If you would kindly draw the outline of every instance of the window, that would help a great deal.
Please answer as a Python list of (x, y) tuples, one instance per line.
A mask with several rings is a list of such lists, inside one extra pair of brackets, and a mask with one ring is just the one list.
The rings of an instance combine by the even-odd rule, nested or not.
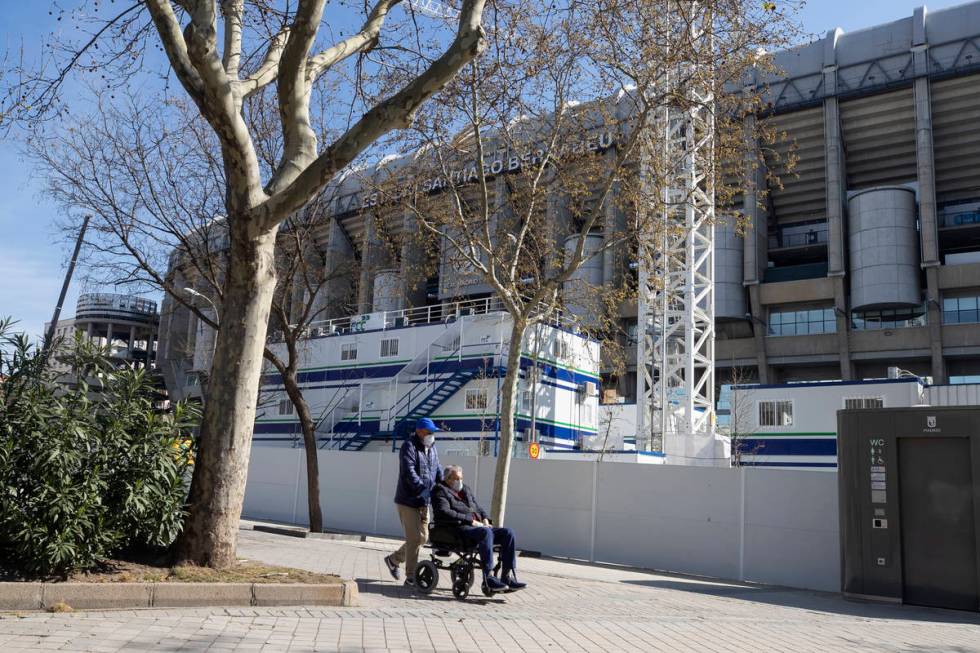
[(836, 332), (836, 317), (832, 308), (805, 308), (803, 309), (786, 309), (770, 311), (768, 331), (769, 336), (787, 336), (832, 333)]
[(966, 384), (980, 384), (980, 375), (959, 375), (955, 376), (949, 376), (949, 382), (951, 385)]
[(399, 341), (397, 338), (381, 339), (381, 347), (380, 356), (383, 358), (398, 356), (399, 346)]
[(528, 412), (531, 410), (532, 398), (532, 391), (528, 389), (529, 390), (523, 390), (520, 392), (519, 403), (519, 409), (524, 412)]
[(294, 406), (288, 398), (279, 400), (278, 405), (278, 415), (292, 415), (294, 412)]
[(346, 343), (341, 345), (341, 361), (357, 360), (357, 343)]
[(792, 401), (784, 400), (776, 401), (760, 401), (758, 405), (759, 407), (759, 427), (792, 426), (793, 422), (793, 406)]
[(884, 407), (884, 402), (883, 397), (877, 396), (879, 397), (853, 397), (844, 399), (844, 409), (880, 408)]
[(851, 321), (852, 329), (859, 330), (888, 329), (924, 326), (927, 322), (925, 305), (916, 307), (903, 309), (891, 309), (874, 311), (852, 312)]
[(636, 321), (632, 321), (626, 324), (626, 335), (627, 345), (634, 345), (638, 344), (638, 326)]
[(487, 390), (484, 388), (472, 388), (465, 391), (465, 410), (486, 410), (488, 406), (488, 401)]
[(978, 312), (978, 303), (980, 303), (980, 297), (976, 296), (965, 296), (963, 297), (945, 297), (943, 300), (943, 321), (947, 324), (974, 323), (980, 322), (980, 312)]
[(560, 337), (555, 339), (553, 346), (553, 354), (557, 360), (567, 359), (569, 356), (569, 345), (567, 341)]

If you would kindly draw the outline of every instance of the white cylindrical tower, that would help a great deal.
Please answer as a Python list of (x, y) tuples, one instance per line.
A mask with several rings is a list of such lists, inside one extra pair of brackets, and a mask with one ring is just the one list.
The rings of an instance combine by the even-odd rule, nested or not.
[[(579, 324), (586, 327), (598, 325), (601, 321), (602, 308), (603, 262), (602, 256), (596, 254), (601, 250), (604, 240), (602, 233), (591, 233), (586, 236), (584, 253), (585, 259), (581, 265), (563, 285), (563, 295), (565, 308)], [(580, 235), (569, 236), (565, 241), (566, 258), (572, 256), (577, 247)]]
[(856, 311), (886, 307), (915, 306), (921, 303), (919, 256), (915, 196), (911, 189), (899, 187), (883, 187), (865, 190), (852, 195), (848, 201), (849, 219), (850, 282), (852, 306)]
[(373, 295), (373, 312), (388, 311), (397, 311), (404, 308), (404, 300), (401, 277), (399, 269), (383, 269), (377, 271), (374, 278)]

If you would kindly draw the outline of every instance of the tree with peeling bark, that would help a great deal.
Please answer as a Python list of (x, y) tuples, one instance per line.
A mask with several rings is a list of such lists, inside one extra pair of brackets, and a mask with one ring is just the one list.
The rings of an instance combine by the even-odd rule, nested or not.
[[(217, 329), (208, 400), (203, 417), (186, 522), (178, 546), (180, 561), (219, 567), (233, 565), (271, 304), (276, 285), (275, 246), (280, 225), (303, 207), (375, 143), (395, 130), (409, 128), (418, 109), (482, 52), (486, 44), (482, 24), (485, 0), (463, 0), (455, 17), (442, 23), (453, 28), (452, 33), (425, 34), (412, 8), (397, 0), (377, 0), (360, 11), (341, 1), (307, 0), (280, 3), (269, 0), (140, 0), (105, 22), (82, 47), (71, 52), (54, 77), (33, 79), (38, 101), (33, 104), (58, 115), (68, 108), (57, 103), (57, 90), (72, 67), (81, 73), (100, 70), (81, 54), (99, 45), (100, 38), (109, 42), (100, 49), (106, 65), (126, 69), (107, 83), (134, 86), (141, 80), (133, 65), (151, 59), (145, 44), (157, 42), (164, 53), (167, 67), (209, 127), (217, 145), (223, 176), (223, 215), (227, 232), (226, 263), (221, 281), (222, 313)], [(263, 167), (247, 115), (253, 97), (274, 93), (280, 141), (274, 167)], [(339, 108), (328, 126), (317, 130), (311, 110), (311, 97), (326, 92)]]
[[(687, 89), (709, 88), (716, 131), (710, 160), (701, 163), (715, 189), (717, 205), (731, 209), (741, 189), (735, 170), (745, 160), (745, 117), (759, 111), (761, 89), (742, 89), (747, 70), (769, 65), (759, 51), (783, 45), (794, 31), (789, 13), (748, 0), (705, 0), (698, 2), (631, 0), (579, 0), (558, 6), (529, 3), (497, 8), (488, 52), (456, 77), (410, 134), (418, 152), (412, 172), (378, 186), (380, 201), (404, 204), (415, 216), (421, 229), (440, 242), (458, 276), (487, 285), (511, 317), (511, 331), (505, 342), (505, 373), (500, 392), (500, 441), (491, 508), (495, 523), (505, 523), (511, 457), (515, 451), (514, 418), (522, 355), (527, 356), (530, 328), (560, 313), (591, 336), (612, 340), (641, 256), (655, 269), (658, 252), (638, 244), (679, 237), (681, 227), (663, 216), (675, 215), (687, 199), (672, 192), (683, 162), (667, 157), (663, 142), (665, 109), (684, 111), (698, 102)], [(579, 277), (584, 264), (598, 257), (612, 259), (618, 287), (591, 288)], [(689, 25), (704, 25), (705, 29), (694, 34)], [(596, 89), (609, 95), (596, 100)]]

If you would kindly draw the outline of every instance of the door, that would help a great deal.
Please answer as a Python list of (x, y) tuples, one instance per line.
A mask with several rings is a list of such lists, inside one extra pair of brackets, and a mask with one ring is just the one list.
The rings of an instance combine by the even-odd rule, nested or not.
[(979, 608), (976, 550), (969, 439), (950, 437), (898, 437), (904, 602), (919, 605), (974, 610)]

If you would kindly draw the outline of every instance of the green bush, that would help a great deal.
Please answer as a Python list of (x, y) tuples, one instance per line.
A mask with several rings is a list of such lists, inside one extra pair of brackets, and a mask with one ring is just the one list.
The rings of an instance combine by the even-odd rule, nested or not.
[(10, 333), (10, 320), (0, 321), (0, 569), (22, 576), (46, 577), (89, 568), (126, 547), (166, 547), (174, 541), (180, 530), (192, 456), (191, 432), (198, 414), (189, 406), (179, 403), (166, 413), (154, 409), (154, 387), (144, 370), (114, 368), (104, 352), (79, 339), (69, 348), (58, 348), (60, 358), (70, 367), (69, 384), (59, 383), (43, 353), (23, 336)]

